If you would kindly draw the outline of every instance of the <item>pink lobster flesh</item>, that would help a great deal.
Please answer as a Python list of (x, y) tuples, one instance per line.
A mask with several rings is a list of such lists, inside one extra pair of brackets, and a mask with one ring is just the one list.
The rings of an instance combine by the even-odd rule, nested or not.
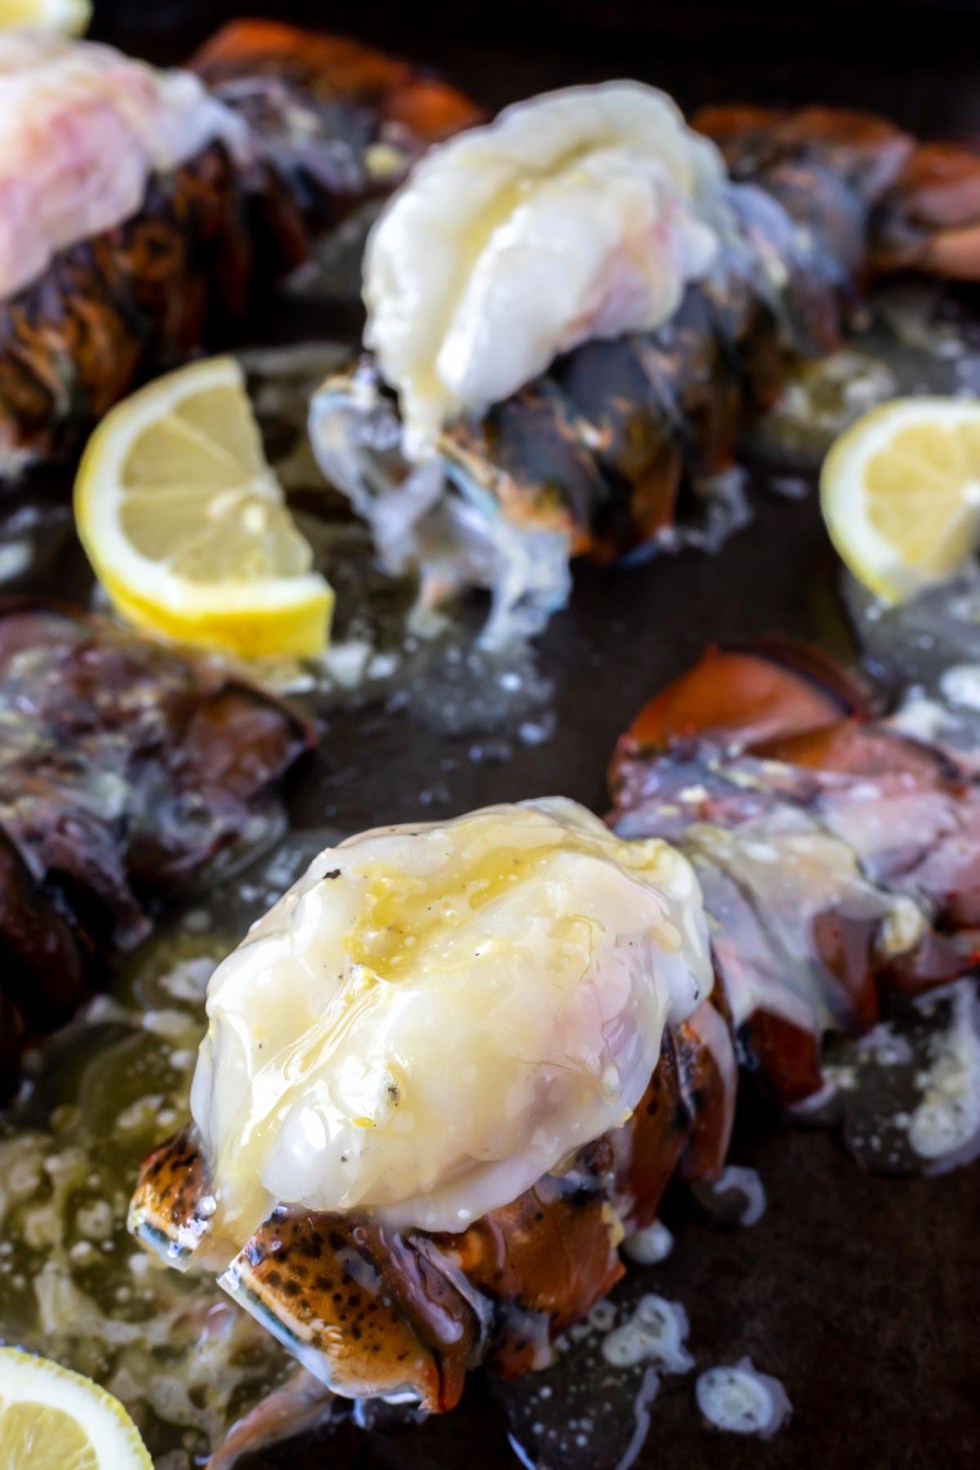
[(851, 675), (811, 650), (772, 643), (751, 648), (710, 649), (696, 666), (647, 705), (617, 747), (610, 774), (616, 804), (610, 821), (623, 837), (661, 835), (676, 843), (694, 861), (715, 926), (713, 944), (719, 997), (732, 1018), (741, 1057), (783, 1102), (798, 1102), (821, 1089), (820, 1048), (825, 1031), (861, 1032), (876, 1023), (888, 987), (914, 991), (947, 982), (974, 966), (980, 947), (980, 788), (953, 752), (912, 739), (876, 709), (869, 692)]

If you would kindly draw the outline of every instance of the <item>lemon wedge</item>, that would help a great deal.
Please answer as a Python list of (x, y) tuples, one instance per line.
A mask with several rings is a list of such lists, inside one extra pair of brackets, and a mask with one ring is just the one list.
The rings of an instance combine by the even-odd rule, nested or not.
[(16, 1349), (0, 1347), (0, 1470), (103, 1470), (152, 1470), (152, 1461), (133, 1422), (119, 1402), (94, 1382), (53, 1362)]
[(77, 531), (93, 566), (116, 611), (136, 626), (174, 640), (217, 649), (247, 658), (314, 655), (326, 646), (334, 594), (325, 580), (312, 570), (312, 551), (286, 509), (282, 489), (265, 459), (239, 364), (231, 357), (202, 360), (157, 379), (118, 404), (94, 431), (83, 456), (74, 487)]
[(861, 417), (834, 443), (823, 465), (820, 488), (822, 512), (833, 543), (850, 570), (868, 589), (889, 603), (899, 602), (931, 583), (943, 580), (961, 569), (980, 543), (980, 402), (957, 398), (913, 397), (890, 400)]
[(57, 31), (67, 35), (81, 35), (88, 27), (91, 20), (92, 10), (91, 0), (0, 0), (0, 30), (25, 28)]

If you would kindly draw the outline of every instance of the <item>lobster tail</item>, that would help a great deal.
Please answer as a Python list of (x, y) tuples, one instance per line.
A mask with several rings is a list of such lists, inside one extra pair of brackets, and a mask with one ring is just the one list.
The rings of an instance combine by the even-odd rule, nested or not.
[[(692, 125), (719, 145), (734, 179), (755, 183), (770, 191), (794, 214), (792, 171), (815, 194), (828, 179), (834, 179), (863, 207), (863, 247), (859, 264), (867, 276), (911, 269), (960, 280), (980, 279), (980, 153), (951, 143), (917, 143), (912, 137), (875, 115), (812, 107), (795, 112), (736, 106), (715, 106), (696, 113)], [(825, 228), (833, 215), (817, 207), (817, 220), (823, 223), (827, 241), (833, 241), (835, 230)], [(799, 201), (796, 211), (807, 224), (814, 201)]]
[(733, 1120), (735, 1066), (723, 1021), (707, 1002), (673, 1035), (666, 1033), (661, 1058), (645, 1094), (628, 1123), (584, 1147), (561, 1176), (546, 1175), (518, 1198), (454, 1234), (387, 1228), (364, 1216), (278, 1207), (238, 1251), (211, 1237), (208, 1169), (193, 1133), (181, 1133), (146, 1158), (131, 1207), (130, 1228), (170, 1263), (219, 1271), (219, 1285), (277, 1336), (314, 1376), (346, 1396), (408, 1393), (431, 1411), (448, 1411), (459, 1401), (467, 1371), (480, 1365), (507, 1379), (548, 1362), (553, 1341), (587, 1313), (624, 1275), (617, 1248), (623, 1233), (650, 1225), (671, 1176), (680, 1164), (687, 1178), (714, 1180), (723, 1167)]
[(141, 939), (151, 928), (150, 898), (177, 892), (219, 852), (241, 839), (257, 807), (312, 741), (312, 731), (284, 706), (242, 681), (227, 679), (160, 645), (68, 610), (10, 601), (0, 609), (0, 704), (7, 747), (0, 783), (0, 1006), (5, 1040), (0, 1049), (0, 1093), (12, 1086), (22, 1045), (65, 1023), (83, 1000), (105, 984), (107, 957)]
[(871, 223), (871, 266), (880, 272), (913, 269), (956, 280), (975, 281), (980, 277), (980, 154), (952, 144), (932, 143), (918, 146), (909, 157), (899, 178), (877, 203)]
[(611, 786), (615, 790), (620, 783), (622, 765), (631, 758), (650, 759), (678, 744), (697, 739), (749, 749), (765, 741), (821, 730), (845, 716), (870, 712), (870, 696), (862, 682), (817, 649), (771, 640), (743, 646), (737, 644), (709, 648), (695, 667), (678, 678), (646, 704), (618, 745), (611, 769)]
[(692, 117), (692, 126), (718, 144), (734, 180), (764, 185), (785, 166), (823, 169), (867, 204), (871, 204), (897, 180), (914, 146), (913, 138), (891, 123), (872, 114), (814, 106), (793, 112), (775, 109), (725, 105), (703, 108)]
[[(363, 137), (366, 120), (377, 141), (390, 141), (383, 136), (387, 127), (401, 128), (400, 142), (414, 152), (476, 122), (482, 113), (467, 97), (432, 74), (349, 39), (303, 30), (270, 20), (246, 19), (229, 22), (201, 47), (190, 63), (212, 90), (230, 104), (257, 107), (267, 81), (270, 93), (277, 88), (290, 92), (292, 105), (360, 109), (360, 133)], [(358, 138), (351, 118), (352, 147)]]
[[(43, 271), (5, 296), (0, 278), (0, 482), (34, 461), (69, 451), (84, 432), (141, 378), (184, 360), (219, 332), (227, 313), (240, 314), (269, 279), (278, 279), (309, 256), (314, 240), (395, 188), (423, 149), (480, 116), (469, 100), (428, 74), (358, 44), (270, 22), (250, 21), (227, 25), (192, 61), (207, 91), (191, 75), (178, 78), (183, 90), (169, 88), (172, 76), (150, 73), (160, 97), (160, 132), (186, 133), (191, 151), (170, 167), (150, 167), (144, 159), (144, 193), (134, 213), (109, 221), (109, 228), (58, 248)], [(101, 92), (97, 66), (113, 67), (136, 88), (146, 88), (147, 72), (110, 50), (76, 43), (80, 71), (88, 54), (95, 56), (87, 82), (96, 106), (113, 107), (111, 89)], [(45, 211), (34, 204), (21, 225), (43, 231)], [(61, 130), (86, 140), (86, 112), (77, 128)], [(111, 120), (115, 129), (127, 126), (125, 115)]]
[(626, 1121), (573, 1151), (558, 1170), (455, 1232), (393, 1226), (358, 1207), (335, 1213), (278, 1205), (246, 1242), (224, 1239), (208, 1164), (194, 1132), (179, 1135), (146, 1159), (131, 1209), (131, 1229), (169, 1261), (217, 1272), (220, 1285), (273, 1332), (315, 1376), (343, 1395), (407, 1393), (433, 1411), (456, 1404), (468, 1369), (481, 1365), (507, 1378), (549, 1361), (550, 1345), (616, 1283), (623, 1271), (616, 1248), (623, 1235), (651, 1226), (672, 1177), (711, 1186), (724, 1178), (742, 1064), (781, 1105), (797, 1105), (824, 1093), (823, 1044), (827, 1032), (863, 1034), (877, 1022), (887, 988), (923, 989), (963, 973), (975, 962), (978, 887), (973, 863), (980, 813), (976, 783), (947, 751), (915, 743), (881, 714), (862, 683), (815, 650), (774, 642), (712, 651), (648, 706), (625, 739), (614, 764), (615, 828), (626, 837), (667, 836), (685, 852), (699, 877), (710, 922), (716, 988), (684, 1018), (668, 1024), (647, 1089)]
[(681, 305), (665, 327), (612, 340), (589, 340), (557, 358), (545, 373), (484, 413), (461, 414), (442, 425), (432, 461), (417, 472), (401, 454), (397, 405), (370, 357), (325, 383), (312, 408), (311, 433), (322, 467), (372, 525), (381, 554), (392, 569), (418, 568), (427, 604), (470, 584), (492, 592), (491, 641), (512, 627), (535, 630), (568, 593), (567, 557), (585, 554), (601, 562), (694, 544), (713, 546), (744, 522), (746, 511), (730, 476), (740, 425), (778, 396), (791, 361), (839, 349), (863, 289), (881, 272), (909, 267), (947, 275), (980, 277), (977, 243), (980, 161), (962, 150), (917, 146), (909, 134), (874, 116), (811, 107), (796, 113), (719, 106), (696, 115), (693, 125), (718, 145), (729, 171), (718, 260), (708, 277), (689, 283)]
[(894, 985), (907, 992), (946, 983), (975, 964), (980, 884), (972, 834), (980, 816), (977, 781), (946, 751), (913, 740), (879, 714), (860, 683), (814, 650), (764, 644), (743, 649), (714, 649), (646, 706), (618, 747), (611, 769), (614, 827), (622, 836), (668, 836), (693, 861), (716, 926), (713, 945), (718, 986), (744, 1060), (780, 1100), (795, 1103), (820, 1088), (820, 1043), (826, 1030), (864, 1031), (878, 1019), (882, 994)]

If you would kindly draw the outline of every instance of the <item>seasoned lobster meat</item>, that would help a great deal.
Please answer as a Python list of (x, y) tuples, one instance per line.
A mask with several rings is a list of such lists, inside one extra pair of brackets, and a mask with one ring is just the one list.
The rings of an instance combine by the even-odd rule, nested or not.
[(210, 1024), (191, 1094), (196, 1130), (166, 1144), (146, 1162), (132, 1207), (132, 1227), (171, 1262), (217, 1270), (221, 1285), (276, 1332), (310, 1370), (342, 1394), (409, 1392), (431, 1408), (450, 1408), (459, 1397), (467, 1368), (482, 1362), (509, 1376), (546, 1360), (551, 1340), (582, 1315), (622, 1274), (616, 1247), (623, 1230), (649, 1225), (671, 1172), (688, 1147), (692, 1170), (720, 1170), (728, 1140), (733, 1062), (704, 1016), (710, 979), (699, 896), (686, 863), (661, 843), (622, 844), (571, 802), (487, 809), (439, 826), (379, 829), (327, 851), (216, 973), (208, 990)]
[[(384, 210), (365, 259), (366, 346), (374, 352), (325, 382), (311, 408), (310, 431), (322, 468), (370, 524), (383, 559), (392, 570), (418, 569), (423, 609), (465, 586), (487, 586), (494, 598), (487, 639), (537, 627), (568, 596), (568, 557), (587, 554), (601, 561), (695, 543), (713, 545), (745, 515), (722, 472), (732, 467), (739, 426), (776, 398), (793, 359), (827, 354), (840, 346), (863, 289), (884, 272), (911, 268), (965, 278), (980, 276), (980, 158), (959, 148), (923, 144), (875, 116), (813, 108), (792, 114), (748, 108), (710, 108), (686, 127), (664, 94), (623, 82), (553, 94), (507, 109), (491, 126), (471, 131), (424, 161)], [(439, 263), (425, 247), (437, 232), (441, 241)]]
[(8, 600), (0, 609), (0, 989), (3, 1000), (2, 1086), (11, 1082), (17, 1054), (25, 1041), (64, 1024), (81, 1001), (104, 984), (111, 955), (148, 934), (155, 906), (197, 876), (212, 858), (242, 838), (258, 807), (312, 741), (312, 732), (284, 706), (252, 687), (170, 649), (68, 609)]
[(311, 242), (363, 204), (390, 191), (425, 146), (475, 118), (471, 103), (440, 83), (362, 46), (265, 22), (238, 22), (218, 34), (186, 71), (160, 72), (104, 46), (19, 32), (0, 38), (0, 352), (0, 481), (34, 460), (71, 447), (77, 436), (145, 374), (172, 365), (204, 346), (223, 317), (240, 312), (256, 293), (308, 256)]
[[(617, 842), (569, 802), (493, 809), (437, 827), (381, 829), (328, 851), (216, 973), (209, 990), (209, 1026), (192, 1092), (193, 1125), (147, 1158), (131, 1207), (131, 1228), (173, 1265), (207, 1269), (323, 1382), (344, 1395), (408, 1395), (434, 1411), (453, 1407), (473, 1366), (510, 1377), (549, 1361), (550, 1344), (618, 1280), (621, 1235), (650, 1225), (672, 1175), (711, 1184), (724, 1172), (742, 1063), (784, 1105), (825, 1094), (821, 1044), (828, 1031), (861, 1035), (876, 1023), (888, 987), (921, 990), (964, 973), (976, 962), (979, 935), (973, 930), (976, 781), (944, 751), (914, 742), (878, 710), (860, 681), (817, 652), (774, 643), (707, 653), (701, 663), (654, 699), (622, 740), (611, 769)], [(699, 887), (706, 911), (715, 987), (704, 972)]]

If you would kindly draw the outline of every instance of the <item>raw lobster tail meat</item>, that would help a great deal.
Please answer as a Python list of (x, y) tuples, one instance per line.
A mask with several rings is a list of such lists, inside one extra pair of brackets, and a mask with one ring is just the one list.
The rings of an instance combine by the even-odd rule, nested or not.
[(22, 1044), (61, 1025), (104, 980), (112, 953), (131, 946), (149, 933), (155, 904), (185, 887), (216, 855), (244, 837), (250, 818), (313, 739), (311, 730), (270, 696), (161, 645), (69, 610), (8, 600), (0, 610), (0, 715), (5, 736), (0, 781), (0, 1090), (11, 1085)]
[[(65, 450), (142, 376), (174, 364), (204, 346), (220, 317), (241, 312), (252, 295), (307, 257), (311, 241), (367, 202), (391, 190), (424, 146), (476, 117), (466, 98), (406, 66), (358, 45), (266, 23), (245, 22), (226, 27), (193, 63), (209, 90), (190, 72), (157, 72), (101, 46), (22, 36), (0, 42), (0, 108), (22, 109), (26, 126), (34, 110), (62, 94), (62, 126), (42, 120), (38, 131), (60, 137), (74, 152), (53, 171), (30, 157), (29, 141), (8, 150), (10, 177), (0, 171), (0, 198), (9, 198), (11, 242), (0, 231), (0, 482), (35, 460)], [(83, 179), (80, 197), (59, 198), (67, 179)], [(37, 268), (24, 280), (20, 262), (36, 257)], [(71, 226), (51, 233), (52, 217)]]
[(733, 1026), (740, 1057), (782, 1102), (798, 1102), (821, 1088), (820, 1043), (825, 1031), (862, 1032), (879, 1020), (882, 996), (890, 988), (912, 991), (947, 982), (974, 967), (980, 947), (980, 872), (975, 835), (980, 828), (980, 795), (975, 780), (952, 752), (913, 741), (894, 722), (875, 714), (871, 700), (854, 680), (814, 653), (778, 645), (710, 650), (696, 667), (651, 701), (619, 744), (610, 775), (616, 803), (611, 822), (622, 837), (663, 836), (679, 846), (698, 871), (708, 910), (715, 920), (713, 948), (718, 988)]
[(218, 1271), (221, 1284), (274, 1332), (311, 1372), (345, 1395), (411, 1394), (431, 1410), (449, 1409), (459, 1398), (466, 1370), (480, 1364), (506, 1377), (547, 1361), (549, 1343), (611, 1287), (623, 1272), (616, 1248), (623, 1233), (650, 1225), (671, 1176), (709, 1183), (721, 1177), (728, 1151), (741, 1061), (782, 1104), (797, 1104), (824, 1091), (820, 1039), (830, 1030), (860, 1034), (875, 1024), (886, 988), (922, 989), (965, 973), (978, 959), (977, 787), (946, 751), (915, 743), (880, 713), (862, 683), (817, 652), (776, 643), (708, 652), (697, 666), (653, 700), (620, 743), (610, 771), (616, 804), (611, 821), (624, 837), (663, 835), (687, 853), (702, 882), (710, 924), (717, 985), (684, 1022), (667, 1027), (650, 1085), (628, 1122), (579, 1149), (567, 1168), (456, 1234), (383, 1228), (365, 1212), (321, 1213), (278, 1207), (239, 1251), (212, 1238), (215, 1209), (207, 1163), (191, 1130), (162, 1145), (145, 1161), (131, 1211), (131, 1228), (173, 1265)]
[(744, 519), (744, 506), (726, 471), (733, 465), (736, 436), (744, 418), (775, 400), (792, 357), (826, 354), (839, 346), (861, 289), (879, 273), (910, 267), (946, 275), (980, 276), (980, 158), (961, 150), (922, 146), (880, 118), (815, 108), (789, 115), (742, 108), (711, 108), (693, 121), (721, 147), (733, 179), (724, 192), (728, 218), (715, 268), (706, 279), (693, 282), (674, 318), (657, 331), (587, 342), (557, 359), (548, 372), (484, 414), (458, 417), (442, 428), (435, 461), (412, 469), (400, 455), (399, 409), (371, 355), (324, 384), (311, 415), (311, 432), (324, 469), (372, 524), (380, 550), (391, 566), (420, 568), (423, 601), (434, 602), (461, 585), (491, 587), (497, 619), (488, 632), (517, 620), (534, 629), (568, 594), (567, 556), (585, 553), (601, 561), (694, 543), (711, 545)]

